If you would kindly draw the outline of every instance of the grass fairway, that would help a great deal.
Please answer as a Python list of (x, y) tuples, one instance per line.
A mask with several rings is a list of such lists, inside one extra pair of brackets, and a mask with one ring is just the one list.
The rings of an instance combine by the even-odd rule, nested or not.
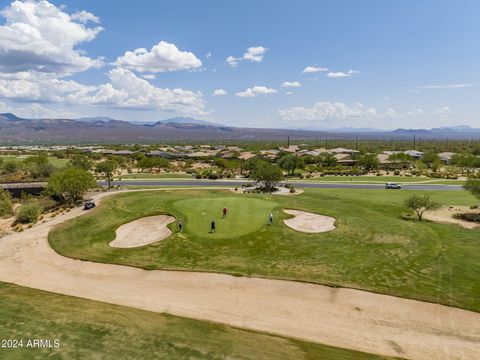
[[(185, 229), (185, 234), (202, 237), (228, 239), (237, 237), (255, 232), (265, 225), (268, 221), (268, 216), (277, 205), (274, 201), (269, 201), (258, 198), (252, 198), (236, 196), (225, 196), (227, 197), (185, 199), (174, 202), (173, 205), (179, 212), (183, 213), (188, 221), (188, 225)], [(209, 233), (211, 220), (215, 218), (216, 226), (216, 233)], [(225, 206), (229, 210), (228, 215), (222, 219), (222, 210)]]
[[(61, 159), (54, 157), (48, 157), (49, 162), (55, 167), (59, 169), (65, 167), (68, 163), (71, 160), (67, 159)], [(28, 157), (16, 156), (9, 156), (5, 157), (0, 157), (0, 159), (4, 161), (5, 162), (13, 161), (18, 162), (22, 162)]]
[[(296, 196), (283, 196), (252, 194), (235, 194), (227, 190), (194, 190), (151, 191), (120, 194), (104, 200), (91, 214), (71, 220), (50, 232), (49, 241), (55, 250), (65, 256), (95, 261), (130, 265), (150, 269), (175, 269), (220, 272), (241, 275), (300, 280), (339, 286), (345, 286), (480, 311), (480, 232), (451, 225), (403, 220), (400, 215), (404, 210), (403, 201), (411, 192), (406, 190), (398, 191), (350, 189), (306, 189), (304, 194)], [(186, 205), (193, 200), (206, 198), (208, 202), (204, 206), (214, 209), (228, 198), (250, 201), (252, 210), (258, 204), (270, 204), (265, 208), (266, 216), (273, 205), (274, 226), (261, 225), (256, 231), (233, 238), (194, 232), (196, 226), (191, 214), (196, 212)], [(115, 236), (115, 229), (124, 223), (143, 217), (162, 213), (167, 213), (185, 219), (186, 232), (178, 233), (158, 243), (135, 249), (113, 249), (107, 245)], [(336, 231), (320, 234), (302, 234), (283, 225), (282, 220), (288, 216), (282, 212), (284, 208), (298, 209), (322, 214), (336, 218)], [(443, 204), (474, 205), (477, 201), (466, 191), (430, 191), (431, 197)], [(231, 214), (235, 213), (235, 207), (230, 207)], [(259, 215), (261, 224), (266, 218)]]
[(61, 347), (57, 349), (12, 349), (0, 348), (0, 359), (158, 359), (293, 359), (354, 360), (384, 359), (383, 357), (280, 337), (237, 329), (226, 326), (161, 314), (35, 290), (4, 283), (0, 283), (0, 339), (21, 339), (25, 342), (29, 339), (59, 339)]

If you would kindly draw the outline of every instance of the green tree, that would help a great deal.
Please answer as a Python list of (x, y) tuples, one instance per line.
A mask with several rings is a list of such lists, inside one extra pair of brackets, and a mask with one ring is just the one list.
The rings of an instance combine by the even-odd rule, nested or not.
[(74, 167), (83, 169), (84, 170), (90, 170), (92, 167), (92, 161), (86, 156), (79, 155), (77, 154), (69, 161), (69, 165)]
[(469, 192), (480, 200), (480, 178), (478, 177), (470, 177), (466, 182), (464, 185), (464, 188), (469, 191)]
[(108, 187), (110, 190), (111, 186), (111, 182), (113, 175), (114, 170), (117, 168), (117, 164), (115, 161), (111, 160), (107, 160), (102, 162), (101, 162), (96, 165), (95, 172), (103, 174), (106, 178), (108, 183)]
[(269, 163), (266, 160), (256, 157), (244, 161), (242, 168), (245, 170), (250, 172), (250, 173), (254, 171), (257, 167), (265, 166)]
[(267, 164), (260, 166), (256, 166), (249, 177), (254, 181), (257, 186), (266, 191), (274, 191), (279, 182), (283, 179), (283, 174), (281, 169), (276, 165), (271, 165), (267, 163)]
[(35, 223), (38, 219), (43, 210), (41, 206), (36, 202), (31, 202), (23, 205), (19, 208), (17, 213), (16, 216), (16, 222), (19, 223), (24, 224), (31, 223)]
[(0, 189), (0, 217), (2, 217), (9, 216), (13, 214), (13, 205), (11, 196), (9, 192), (2, 189)]
[(93, 175), (89, 172), (78, 168), (70, 167), (52, 175), (49, 180), (48, 184), (46, 188), (46, 193), (61, 199), (64, 202), (70, 204), (82, 199), (85, 192), (91, 188), (96, 187), (96, 183)]
[(417, 216), (419, 221), (422, 221), (425, 212), (427, 211), (434, 210), (440, 207), (440, 204), (432, 200), (428, 194), (411, 194), (405, 201), (405, 206), (415, 212)]
[(365, 155), (361, 155), (359, 159), (358, 164), (367, 170), (371, 170), (376, 169), (379, 167), (379, 162), (378, 158), (376, 154), (363, 154)]
[(427, 151), (429, 152), (425, 152), (421, 159), (423, 163), (425, 163), (429, 168), (433, 166), (431, 165), (438, 160), (439, 162), (440, 160), (440, 159), (438, 155), (433, 151)]
[(323, 153), (316, 157), (316, 162), (326, 167), (332, 167), (336, 165), (337, 161), (337, 160), (333, 154), (327, 153)]
[(282, 157), (278, 160), (278, 166), (285, 171), (291, 176), (294, 174), (296, 169), (303, 169), (305, 166), (303, 159), (299, 157), (294, 154), (289, 154), (291, 155), (286, 155)]

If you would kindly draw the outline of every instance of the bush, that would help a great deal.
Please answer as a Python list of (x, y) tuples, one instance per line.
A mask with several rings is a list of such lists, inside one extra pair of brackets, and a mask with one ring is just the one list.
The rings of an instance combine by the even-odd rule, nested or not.
[(480, 223), (480, 213), (458, 213), (453, 215), (453, 217), (456, 219), (472, 222), (476, 222)]
[(33, 203), (28, 203), (21, 206), (16, 216), (16, 222), (21, 224), (34, 223), (36, 222), (42, 211), (42, 210), (41, 206), (37, 203), (35, 202), (31, 202)]
[(295, 187), (293, 186), (291, 186), (289, 191), (291, 192), (289, 193), (295, 193), (296, 191)]
[(9, 216), (13, 214), (13, 205), (10, 193), (1, 189), (0, 190), (0, 217)]

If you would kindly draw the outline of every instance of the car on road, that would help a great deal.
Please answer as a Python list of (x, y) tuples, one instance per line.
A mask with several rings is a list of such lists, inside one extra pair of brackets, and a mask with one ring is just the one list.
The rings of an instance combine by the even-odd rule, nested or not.
[(402, 187), (401, 185), (396, 183), (388, 182), (387, 184), (386, 182), (385, 188), (388, 189), (401, 189)]

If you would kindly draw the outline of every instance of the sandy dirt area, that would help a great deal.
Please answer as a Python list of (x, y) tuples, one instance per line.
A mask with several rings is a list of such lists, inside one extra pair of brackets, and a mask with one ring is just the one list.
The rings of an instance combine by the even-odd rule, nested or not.
[(432, 211), (428, 211), (424, 214), (424, 218), (431, 221), (443, 223), (456, 224), (468, 229), (480, 228), (480, 225), (475, 223), (453, 218), (453, 215), (459, 213), (480, 213), (480, 209), (470, 209), (470, 207), (464, 206), (444, 206), (439, 209)]
[[(175, 315), (221, 323), (238, 327), (368, 352), (405, 358), (434, 360), (451, 359), (480, 359), (480, 313), (429, 303), (351, 289), (336, 288), (300, 282), (231, 276), (222, 274), (175, 271), (143, 270), (137, 268), (70, 259), (59, 255), (50, 248), (46, 237), (52, 226), (85, 213), (78, 208), (25, 231), (0, 238), (0, 280), (38, 289)], [(96, 202), (110, 193), (102, 193), (94, 197)]]
[(297, 210), (285, 209), (284, 212), (290, 215), (294, 215), (294, 218), (284, 220), (284, 223), (288, 226), (293, 229), (301, 232), (312, 233), (318, 233), (331, 231), (335, 229), (335, 218), (330, 217), (309, 212)]
[(132, 248), (146, 245), (160, 241), (170, 236), (173, 232), (166, 226), (176, 220), (173, 216), (165, 215), (159, 215), (157, 216), (152, 216), (146, 217), (130, 222), (119, 227), (116, 231), (116, 238), (108, 244), (112, 247), (121, 248)]

